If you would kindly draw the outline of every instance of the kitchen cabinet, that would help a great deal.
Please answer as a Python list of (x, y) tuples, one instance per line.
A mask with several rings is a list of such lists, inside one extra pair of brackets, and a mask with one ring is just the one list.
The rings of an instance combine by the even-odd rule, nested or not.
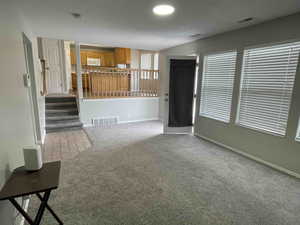
[[(83, 66), (87, 65), (87, 58), (99, 58), (101, 62), (101, 66), (108, 67), (114, 67), (115, 65), (115, 55), (113, 51), (107, 51), (101, 52), (85, 50), (82, 50), (81, 53), (81, 63)], [(75, 52), (73, 49), (70, 51), (71, 57), (71, 64), (74, 65), (76, 64), (76, 57)]]
[(114, 67), (115, 65), (115, 56), (114, 52), (104, 52), (103, 55), (103, 66), (110, 67)]
[(131, 62), (131, 49), (127, 48), (115, 48), (115, 64), (130, 64)]

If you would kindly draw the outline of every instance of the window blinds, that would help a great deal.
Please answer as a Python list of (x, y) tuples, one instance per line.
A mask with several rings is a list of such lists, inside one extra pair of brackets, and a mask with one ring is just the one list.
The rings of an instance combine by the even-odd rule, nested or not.
[(148, 53), (150, 54), (146, 53), (148, 54), (142, 54), (141, 57), (141, 69), (143, 69), (150, 70), (152, 66), (152, 54)]
[(244, 51), (243, 67), (241, 80), (240, 97), (239, 107), (238, 124), (251, 128), (284, 136), (286, 132), (287, 123), (291, 98), (294, 82), (298, 61), (300, 46), (300, 42), (293, 42), (295, 43), (282, 44), (265, 47), (249, 49)]
[(202, 82), (200, 104), (200, 115), (203, 116), (225, 122), (230, 122), (230, 116), (232, 97), (233, 88), (235, 72), (236, 62), (236, 58), (237, 52), (233, 51), (229, 52), (218, 54), (209, 55), (204, 57), (204, 61), (202, 78)]

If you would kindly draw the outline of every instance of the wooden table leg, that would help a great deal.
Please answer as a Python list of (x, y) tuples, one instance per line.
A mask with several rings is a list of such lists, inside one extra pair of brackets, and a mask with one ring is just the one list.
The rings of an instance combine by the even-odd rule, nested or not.
[[(57, 221), (60, 225), (63, 225), (63, 223), (60, 219), (48, 204), (49, 203), (46, 203), (46, 207), (52, 215)], [(39, 194), (41, 193), (36, 193), (37, 197), (42, 201), (43, 201), (43, 197)]]
[(47, 202), (49, 199), (51, 191), (46, 191), (44, 197), (42, 199), (38, 212), (35, 218), (34, 225), (39, 225), (40, 223), (44, 212), (47, 204)]

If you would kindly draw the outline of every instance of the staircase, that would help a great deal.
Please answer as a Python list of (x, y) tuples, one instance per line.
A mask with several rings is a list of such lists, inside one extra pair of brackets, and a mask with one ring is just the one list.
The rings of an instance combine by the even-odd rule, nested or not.
[(80, 129), (82, 128), (82, 124), (79, 119), (78, 110), (75, 96), (67, 95), (65, 96), (47, 96), (45, 97), (46, 109), (46, 133), (63, 131), (70, 130)]

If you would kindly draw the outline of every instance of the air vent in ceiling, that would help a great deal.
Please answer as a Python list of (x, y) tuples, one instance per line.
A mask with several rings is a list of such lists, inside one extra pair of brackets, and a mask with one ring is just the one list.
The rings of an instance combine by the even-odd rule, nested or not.
[(202, 34), (198, 33), (196, 34), (190, 35), (191, 38), (199, 38), (203, 35)]
[(81, 14), (79, 13), (74, 13), (74, 12), (70, 14), (76, 19), (80, 18), (81, 16)]
[(243, 19), (238, 21), (238, 23), (243, 23), (252, 21), (254, 19), (251, 17), (247, 17), (249, 18), (245, 18)]

